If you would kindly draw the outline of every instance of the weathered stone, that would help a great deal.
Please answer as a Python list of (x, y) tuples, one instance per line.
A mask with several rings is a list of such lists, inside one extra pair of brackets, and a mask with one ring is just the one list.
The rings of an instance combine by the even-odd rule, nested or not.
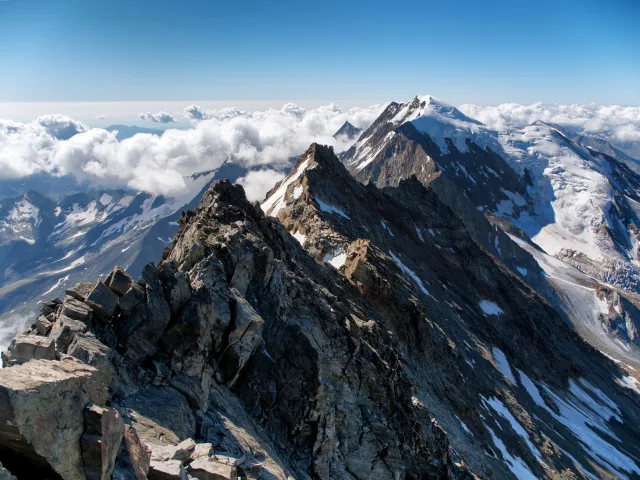
[(125, 425), (123, 439), (117, 458), (113, 474), (113, 480), (147, 480), (150, 466), (150, 452), (142, 443), (139, 438), (135, 429), (130, 425)]
[(191, 458), (196, 448), (196, 444), (193, 439), (189, 438), (176, 445), (168, 444), (164, 444), (160, 445), (151, 443), (148, 445), (151, 451), (151, 459), (157, 461), (178, 460), (183, 462)]
[(264, 321), (247, 301), (240, 294), (237, 290), (232, 289), (235, 295), (236, 309), (236, 318), (228, 339), (228, 346), (223, 356), (223, 362), (224, 368), (220, 370), (220, 376), (222, 381), (232, 384), (237, 377), (244, 366), (258, 346), (262, 344), (262, 338), (261, 334)]
[(55, 341), (57, 352), (66, 353), (69, 346), (77, 333), (83, 333), (87, 331), (88, 327), (84, 322), (70, 318), (64, 315), (61, 315), (51, 329), (50, 337)]
[(84, 303), (70, 296), (67, 296), (63, 304), (60, 314), (72, 319), (80, 321), (87, 323), (91, 320), (92, 312), (90, 308)]
[(139, 304), (145, 300), (145, 290), (144, 286), (137, 283), (133, 283), (130, 287), (120, 299), (119, 302), (119, 306), (124, 316), (125, 315), (129, 315), (133, 309), (135, 307)]
[(191, 297), (191, 290), (182, 272), (178, 271), (174, 262), (165, 262), (160, 267), (161, 272), (165, 277), (164, 285), (165, 291), (165, 296), (167, 297), (172, 313), (176, 314)]
[(99, 281), (95, 286), (86, 299), (85, 302), (93, 311), (96, 316), (103, 324), (108, 323), (115, 312), (118, 305), (118, 298), (116, 294), (114, 294), (104, 282)]
[(237, 480), (237, 468), (233, 465), (223, 463), (216, 461), (214, 457), (208, 458), (199, 458), (193, 461), (189, 466), (189, 474), (199, 480)]
[(123, 423), (116, 409), (100, 407), (96, 405), (87, 405), (84, 410), (85, 431), (80, 440), (84, 469), (87, 480), (111, 480), (115, 464), (115, 460), (118, 453), (123, 436)]
[(45, 316), (41, 315), (40, 315), (34, 324), (36, 329), (40, 335), (46, 336), (49, 332), (51, 329), (53, 325), (53, 323), (48, 320)]
[(202, 457), (210, 457), (213, 453), (213, 445), (210, 443), (196, 443), (194, 449), (189, 458), (192, 460)]
[(51, 360), (55, 359), (55, 344), (53, 339), (48, 337), (44, 337), (37, 335), (18, 335), (12, 342), (9, 348), (9, 356), (11, 364), (20, 364), (34, 359), (38, 360), (42, 359), (47, 360)]
[(187, 480), (188, 478), (182, 462), (178, 460), (171, 460), (163, 461), (151, 460), (151, 462), (148, 479), (151, 480)]
[(107, 397), (107, 388), (98, 382), (95, 369), (76, 361), (64, 359), (60, 361), (34, 360), (19, 366), (0, 370), (0, 445), (35, 465), (53, 469), (65, 479), (74, 480), (85, 480), (80, 449), (80, 438), (84, 431), (84, 421), (83, 410), (87, 403), (105, 404)]
[(177, 445), (182, 441), (195, 436), (195, 419), (192, 411), (183, 395), (174, 389), (166, 386), (159, 387), (148, 385), (136, 394), (124, 399), (120, 405), (122, 414), (130, 424), (135, 427), (139, 436), (143, 443), (160, 445), (167, 444)]
[(123, 296), (131, 287), (134, 282), (133, 278), (126, 273), (122, 268), (116, 266), (112, 272), (108, 283), (107, 284), (110, 290), (119, 296)]
[(139, 312), (140, 318), (136, 322), (138, 325), (127, 341), (127, 345), (128, 349), (125, 356), (135, 362), (139, 362), (147, 356), (155, 352), (158, 339), (161, 337), (169, 322), (171, 313), (169, 306), (164, 297), (163, 286), (160, 277), (160, 273), (156, 267), (151, 264), (144, 267), (142, 274), (142, 279), (145, 283), (146, 295), (146, 299), (145, 308)]
[(65, 291), (66, 295), (70, 296), (81, 302), (84, 302), (93, 288), (95, 286), (91, 283), (87, 282), (81, 282), (71, 287)]
[(104, 384), (109, 385), (115, 373), (115, 369), (111, 361), (112, 354), (112, 350), (103, 344), (91, 333), (77, 333), (67, 350), (67, 354), (76, 358), (84, 363), (94, 367), (98, 370)]

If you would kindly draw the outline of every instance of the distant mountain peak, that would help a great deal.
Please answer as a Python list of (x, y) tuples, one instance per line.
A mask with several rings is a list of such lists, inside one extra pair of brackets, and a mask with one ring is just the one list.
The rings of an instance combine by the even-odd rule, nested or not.
[(340, 128), (333, 136), (333, 138), (344, 137), (348, 138), (350, 140), (357, 138), (361, 133), (363, 129), (356, 127), (348, 121), (345, 122)]

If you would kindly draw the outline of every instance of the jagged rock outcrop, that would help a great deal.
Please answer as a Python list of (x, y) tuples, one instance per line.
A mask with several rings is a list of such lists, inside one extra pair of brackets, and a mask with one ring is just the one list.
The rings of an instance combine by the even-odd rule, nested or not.
[[(274, 189), (262, 207), (247, 201), (242, 188), (225, 181), (212, 184), (196, 210), (182, 214), (180, 230), (158, 264), (146, 265), (137, 281), (116, 267), (103, 281), (73, 288), (64, 300), (44, 303), (41, 313), (52, 325), (50, 330), (33, 327), (23, 335), (54, 340), (56, 359), (18, 362), (13, 350), (5, 356), (8, 367), (0, 372), (0, 386), (17, 391), (25, 406), (0, 408), (0, 421), (31, 405), (37, 405), (48, 447), (41, 446), (27, 423), (15, 423), (0, 440), (0, 461), (19, 477), (37, 460), (42, 470), (69, 478), (112, 478), (225, 478), (470, 479), (477, 475), (499, 478), (558, 478), (583, 472), (607, 478), (638, 473), (637, 398), (613, 380), (617, 367), (583, 343), (551, 306), (474, 241), (457, 215), (415, 179), (385, 190), (357, 183), (328, 148), (314, 145), (301, 158), (292, 174)], [(42, 401), (53, 387), (71, 392), (62, 399), (75, 402), (67, 413), (75, 422), (64, 438), (50, 440), (60, 403)], [(599, 430), (574, 428), (565, 418), (579, 419), (586, 410)], [(71, 378), (49, 379), (48, 373), (72, 366)], [(13, 379), (29, 371), (29, 389), (22, 392)], [(72, 455), (63, 462), (56, 454), (63, 445), (72, 445)], [(583, 446), (590, 441), (602, 448), (595, 453)], [(602, 449), (611, 455), (603, 462)]]

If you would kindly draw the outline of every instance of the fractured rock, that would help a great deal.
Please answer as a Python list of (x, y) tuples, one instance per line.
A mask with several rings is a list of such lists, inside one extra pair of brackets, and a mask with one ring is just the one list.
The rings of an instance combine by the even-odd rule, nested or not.
[(189, 474), (199, 480), (236, 480), (237, 476), (237, 469), (235, 465), (219, 462), (212, 457), (210, 458), (199, 458), (193, 461), (189, 466)]
[(84, 410), (85, 431), (80, 440), (83, 464), (87, 480), (111, 480), (114, 468), (116, 456), (123, 438), (123, 424), (119, 414), (116, 409), (100, 407), (96, 405), (88, 405)]
[(70, 359), (63, 359), (60, 361), (34, 360), (18, 366), (0, 370), (0, 444), (25, 461), (55, 470), (63, 478), (71, 480), (85, 480), (80, 448), (80, 439), (84, 431), (85, 424), (83, 412), (86, 403), (104, 404), (107, 399), (107, 388), (98, 381), (97, 371), (92, 367)]
[(133, 278), (121, 268), (116, 266), (112, 272), (110, 276), (109, 280), (107, 284), (110, 290), (119, 296), (123, 296), (127, 292), (134, 282)]
[(52, 338), (45, 337), (34, 335), (18, 335), (12, 342), (9, 348), (9, 356), (11, 364), (20, 364), (34, 359), (55, 360), (55, 344)]
[(43, 336), (47, 335), (51, 329), (53, 325), (53, 323), (47, 319), (44, 315), (40, 315), (37, 319), (34, 325), (39, 334)]
[(86, 282), (81, 282), (65, 290), (66, 295), (70, 296), (79, 301), (84, 302), (94, 286), (92, 283)]
[(188, 478), (182, 462), (178, 460), (171, 460), (161, 461), (151, 460), (151, 463), (149, 473), (149, 480), (187, 480)]
[(120, 450), (117, 456), (113, 476), (113, 480), (147, 480), (150, 466), (150, 452), (141, 442), (135, 429), (130, 425), (124, 425), (124, 432)]
[(115, 312), (118, 305), (118, 298), (116, 294), (115, 295), (103, 281), (98, 281), (95, 286), (86, 299), (85, 302), (94, 312), (97, 318), (103, 323), (107, 323)]
[(77, 333), (83, 333), (87, 331), (88, 327), (84, 322), (70, 318), (64, 315), (61, 315), (51, 329), (50, 338), (55, 341), (57, 352), (66, 353), (69, 346)]
[(70, 296), (67, 296), (64, 301), (60, 315), (63, 315), (69, 318), (87, 323), (91, 320), (92, 312), (90, 308), (84, 303)]

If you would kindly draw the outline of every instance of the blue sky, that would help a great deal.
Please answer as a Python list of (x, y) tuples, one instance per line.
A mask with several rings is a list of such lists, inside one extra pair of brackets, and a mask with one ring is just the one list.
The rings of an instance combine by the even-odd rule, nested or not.
[(234, 101), (283, 100), (332, 101), (359, 104), (407, 99), (417, 94), (431, 93), (452, 103), (548, 102), (640, 104), (640, 4), (637, 0), (447, 1), (422, 0), (353, 2), (337, 1), (218, 1), (112, 0), (107, 1), (67, 0), (0, 0), (0, 102), (178, 101), (197, 100)]

